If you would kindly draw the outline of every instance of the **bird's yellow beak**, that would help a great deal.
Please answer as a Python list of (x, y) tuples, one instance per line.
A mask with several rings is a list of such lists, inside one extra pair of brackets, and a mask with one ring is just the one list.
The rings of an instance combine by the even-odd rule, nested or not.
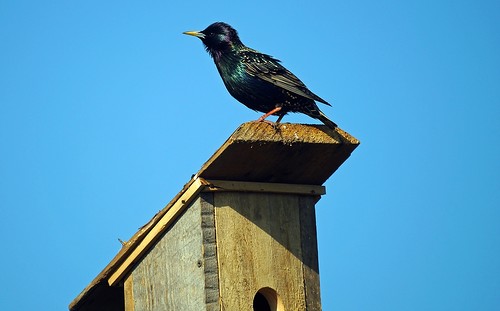
[(201, 33), (202, 32), (192, 31), (187, 31), (182, 33), (184, 34), (197, 37), (201, 39), (205, 38), (205, 34)]

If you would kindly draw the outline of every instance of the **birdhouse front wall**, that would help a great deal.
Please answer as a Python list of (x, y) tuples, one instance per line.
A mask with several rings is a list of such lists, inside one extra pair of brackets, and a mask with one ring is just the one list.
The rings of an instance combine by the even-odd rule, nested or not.
[(270, 288), (277, 294), (281, 310), (321, 310), (319, 291), (319, 281), (314, 210), (315, 198), (311, 196), (288, 194), (226, 192), (215, 192), (214, 196), (217, 249), (219, 263), (219, 276), (222, 310), (254, 310), (252, 304), (257, 293), (261, 289)]

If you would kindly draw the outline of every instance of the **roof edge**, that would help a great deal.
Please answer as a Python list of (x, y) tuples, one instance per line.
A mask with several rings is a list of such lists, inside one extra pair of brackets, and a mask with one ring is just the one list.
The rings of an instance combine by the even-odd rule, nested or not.
[(110, 262), (82, 291), (69, 305), (69, 309), (73, 311), (79, 310), (80, 306), (84, 302), (97, 286), (104, 282), (108, 283), (109, 276), (123, 263), (134, 250), (136, 245), (138, 245), (147, 235), (153, 228), (163, 217), (167, 212), (198, 179), (193, 177), (173, 199), (148, 222), (144, 225), (126, 242), (125, 242), (120, 250)]

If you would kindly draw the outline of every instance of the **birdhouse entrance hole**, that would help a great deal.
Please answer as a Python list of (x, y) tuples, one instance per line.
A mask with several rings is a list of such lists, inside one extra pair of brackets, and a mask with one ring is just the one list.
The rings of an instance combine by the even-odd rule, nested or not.
[(283, 311), (283, 305), (280, 298), (274, 289), (266, 287), (261, 289), (255, 294), (253, 302), (253, 311)]

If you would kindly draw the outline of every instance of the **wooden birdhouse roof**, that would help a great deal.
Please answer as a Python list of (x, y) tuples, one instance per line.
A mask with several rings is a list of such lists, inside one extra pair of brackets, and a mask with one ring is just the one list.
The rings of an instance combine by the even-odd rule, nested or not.
[(278, 131), (268, 124), (251, 122), (241, 125), (204, 165), (198, 173), (198, 176), (208, 179), (217, 179), (256, 182), (268, 182), (321, 185), (335, 172), (357, 146), (360, 141), (338, 128), (335, 132), (323, 125), (282, 124)]
[(358, 140), (339, 128), (334, 131), (322, 125), (282, 124), (278, 130), (266, 123), (249, 122), (241, 125), (200, 169), (174, 198), (146, 224), (127, 242), (113, 259), (97, 276), (69, 305), (69, 310), (94, 310), (97, 305), (102, 306), (114, 299), (123, 299), (123, 288), (118, 285), (132, 268), (147, 252), (158, 239), (201, 191), (237, 191), (295, 193), (313, 195), (321, 195), (326, 192), (322, 185), (342, 164), (359, 144)]

